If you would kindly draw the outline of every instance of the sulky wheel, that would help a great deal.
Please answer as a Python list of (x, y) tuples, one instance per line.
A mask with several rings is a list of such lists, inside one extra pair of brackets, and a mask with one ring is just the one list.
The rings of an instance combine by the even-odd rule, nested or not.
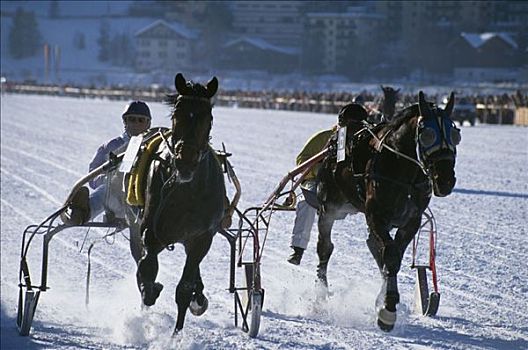
[(248, 333), (249, 337), (254, 338), (258, 335), (260, 324), (261, 315), (262, 311), (263, 297), (262, 291), (255, 291), (251, 293), (250, 300), (250, 310), (251, 316)]
[(264, 297), (264, 291), (260, 286), (260, 271), (258, 263), (249, 263), (245, 265), (247, 293), (248, 300), (247, 303), (247, 314), (249, 323), (247, 329), (244, 329), (252, 339), (258, 335)]
[(31, 327), (37, 304), (40, 293), (40, 291), (27, 290), (24, 292), (20, 288), (19, 294), (17, 316), (17, 327), (21, 336), (28, 336), (30, 332)]

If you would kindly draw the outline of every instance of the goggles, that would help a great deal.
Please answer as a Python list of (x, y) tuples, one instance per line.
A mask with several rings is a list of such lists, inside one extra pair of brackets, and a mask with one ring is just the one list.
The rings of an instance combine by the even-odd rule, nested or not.
[(124, 121), (128, 123), (147, 123), (149, 119), (149, 118), (141, 116), (127, 116), (123, 117)]

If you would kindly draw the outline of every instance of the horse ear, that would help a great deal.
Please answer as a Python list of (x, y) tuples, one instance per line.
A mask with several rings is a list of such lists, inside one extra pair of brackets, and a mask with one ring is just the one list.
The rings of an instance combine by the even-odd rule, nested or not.
[(419, 93), (419, 107), (420, 115), (424, 116), (425, 117), (429, 115), (430, 115), (430, 109), (426, 101), (425, 100), (425, 96), (423, 92), (421, 90)]
[(399, 89), (395, 90), (395, 93), (400, 93), (398, 92), (402, 89), (401, 88), (397, 88)]
[(213, 97), (216, 93), (218, 89), (218, 79), (215, 77), (213, 77), (207, 84), (207, 97), (209, 98)]
[(385, 87), (382, 85), (380, 85), (380, 88), (383, 90), (381, 91), (385, 91)]
[(186, 81), (184, 77), (181, 73), (178, 73), (175, 77), (175, 85), (176, 89), (179, 93), (179, 94), (183, 95), (186, 89)]
[(444, 110), (447, 116), (450, 116), (453, 110), (455, 98), (454, 92), (451, 92), (450, 96), (449, 97), (448, 101)]

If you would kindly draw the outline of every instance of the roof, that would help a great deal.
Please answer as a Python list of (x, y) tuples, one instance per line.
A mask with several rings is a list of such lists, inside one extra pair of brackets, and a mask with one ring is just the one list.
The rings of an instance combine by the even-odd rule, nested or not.
[(240, 43), (246, 43), (253, 46), (257, 47), (263, 50), (269, 50), (288, 55), (295, 55), (299, 54), (299, 49), (292, 47), (286, 47), (278, 46), (271, 44), (263, 39), (251, 37), (241, 37), (230, 41), (225, 44), (224, 47), (228, 47)]
[(496, 32), (476, 33), (467, 33), (463, 32), (461, 35), (469, 44), (475, 48), (478, 48), (493, 38), (498, 37), (517, 50), (518, 46), (517, 43), (513, 40), (509, 34), (505, 33)]
[(198, 36), (196, 32), (192, 30), (177, 22), (173, 22), (169, 23), (164, 20), (159, 19), (155, 21), (147, 26), (141, 29), (134, 34), (134, 36), (139, 36), (145, 33), (159, 25), (162, 25), (168, 28), (175, 33), (180, 35), (188, 39), (196, 39)]
[(311, 12), (306, 14), (307, 17), (314, 18), (328, 18), (351, 19), (385, 19), (387, 16), (380, 14), (376, 13), (364, 12), (344, 12), (340, 13), (334, 12)]

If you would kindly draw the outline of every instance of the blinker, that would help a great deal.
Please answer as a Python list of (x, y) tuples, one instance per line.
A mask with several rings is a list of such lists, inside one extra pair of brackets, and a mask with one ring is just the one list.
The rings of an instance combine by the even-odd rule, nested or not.
[(451, 134), (451, 139), (452, 143), (456, 146), (457, 145), (461, 142), (461, 136), (459, 128), (453, 127), (450, 132)]
[(435, 132), (433, 128), (428, 127), (424, 127), (419, 134), (418, 138), (421, 145), (423, 147), (427, 148), (432, 146), (435, 144), (437, 137)]
[(419, 124), (420, 126), (417, 131), (417, 136), (420, 150), (423, 155), (427, 157), (437, 151), (447, 149), (453, 152), (456, 152), (455, 147), (459, 144), (461, 139), (460, 135), (460, 131), (449, 118), (437, 117), (439, 118), (421, 118)]

